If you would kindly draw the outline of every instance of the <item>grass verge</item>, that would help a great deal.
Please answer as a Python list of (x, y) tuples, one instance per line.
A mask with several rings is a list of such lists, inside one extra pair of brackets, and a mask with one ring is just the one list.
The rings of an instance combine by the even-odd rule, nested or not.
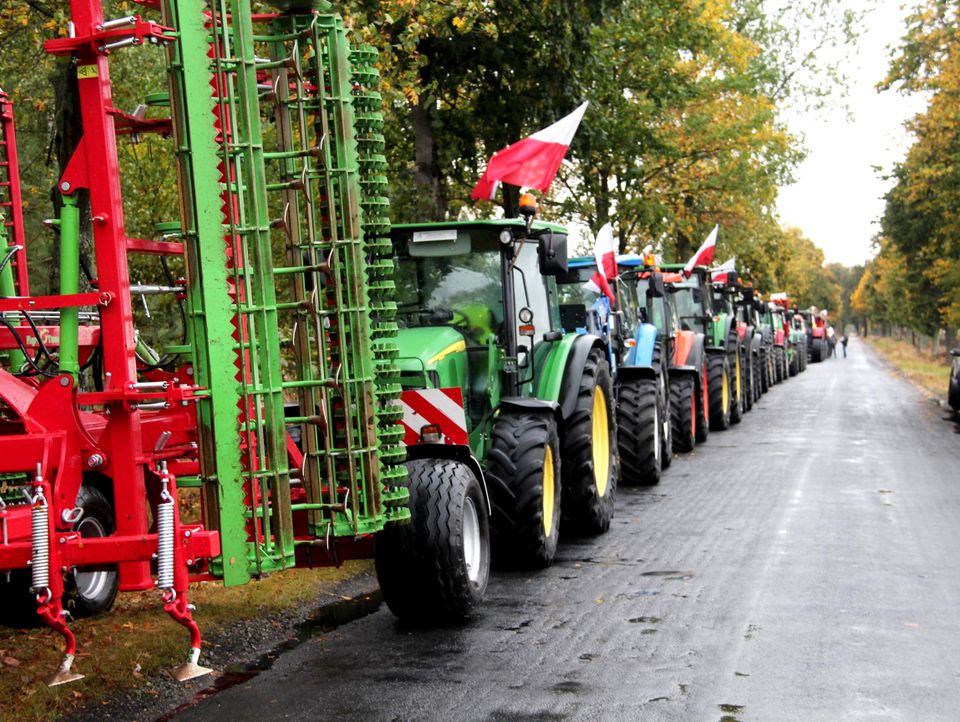
[[(146, 694), (156, 694), (152, 679), (183, 662), (189, 645), (187, 633), (163, 612), (157, 591), (121, 594), (113, 611), (101, 617), (77, 621), (70, 625), (79, 640), (75, 670), (87, 676), (81, 681), (49, 689), (42, 680), (58, 666), (62, 649), (60, 637), (47, 628), (17, 630), (0, 628), (0, 700), (6, 701), (0, 708), (0, 722), (59, 719), (85, 705), (101, 703), (119, 693), (140, 687)], [(194, 616), (205, 636), (213, 635), (239, 621), (258, 619), (265, 625), (280, 625), (274, 618), (279, 612), (312, 603), (318, 605), (335, 584), (372, 569), (370, 561), (352, 561), (339, 568), (304, 569), (278, 574), (240, 587), (224, 588), (220, 583), (202, 583), (191, 586), (191, 602), (198, 606)], [(289, 631), (278, 627), (276, 636), (282, 640)]]
[(869, 337), (864, 340), (902, 373), (908, 380), (934, 398), (941, 399), (946, 397), (950, 375), (950, 366), (949, 362), (925, 352), (921, 352), (908, 342), (884, 337)]

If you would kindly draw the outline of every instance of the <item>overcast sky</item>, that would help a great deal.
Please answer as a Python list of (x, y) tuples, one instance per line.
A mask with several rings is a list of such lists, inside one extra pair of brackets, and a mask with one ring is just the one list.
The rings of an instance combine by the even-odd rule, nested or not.
[[(868, 5), (873, 8), (857, 47), (850, 50), (848, 70), (851, 80), (847, 103), (853, 117), (840, 110), (811, 113), (790, 112), (783, 115), (792, 132), (805, 135), (808, 157), (796, 172), (797, 183), (781, 189), (778, 206), (782, 224), (801, 228), (805, 235), (824, 250), (828, 262), (839, 262), (849, 265), (862, 263), (871, 256), (871, 239), (879, 230), (878, 222), (884, 207), (882, 197), (892, 184), (881, 178), (904, 156), (912, 141), (902, 124), (926, 106), (924, 98), (904, 96), (894, 91), (877, 92), (874, 87), (885, 75), (889, 61), (889, 48), (897, 46), (905, 28), (903, 20), (907, 12), (898, 0), (844, 0), (849, 7), (858, 8)], [(882, 166), (878, 173), (873, 166)]]

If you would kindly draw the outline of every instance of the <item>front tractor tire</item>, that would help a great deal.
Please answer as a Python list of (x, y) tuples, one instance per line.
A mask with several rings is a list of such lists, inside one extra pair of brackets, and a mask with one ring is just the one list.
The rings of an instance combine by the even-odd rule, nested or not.
[(444, 459), (416, 459), (407, 462), (409, 483), (411, 519), (409, 523), (392, 525), (377, 534), (375, 561), (377, 574), (384, 600), (395, 615), (406, 623), (459, 622), (469, 618), (482, 601), (489, 578), (491, 553), (489, 520), (486, 499), (479, 481), (471, 469), (461, 462)]
[(682, 375), (671, 378), (670, 389), (670, 410), (672, 430), (672, 444), (673, 450), (679, 453), (685, 453), (693, 451), (696, 445), (697, 404), (696, 379), (694, 375)]
[(501, 414), (493, 426), (486, 474), (492, 504), (491, 537), (494, 562), (501, 566), (513, 568), (541, 568), (549, 565), (555, 555), (559, 536), (560, 508), (562, 493), (559, 438), (555, 418), (549, 413), (507, 412)]
[(565, 421), (562, 436), (563, 463), (561, 476), (563, 487), (561, 511), (564, 529), (579, 534), (601, 534), (608, 530), (613, 516), (616, 487), (619, 476), (616, 442), (617, 438), (616, 411), (609, 363), (601, 349), (593, 349), (588, 355), (580, 375), (574, 411)]
[(711, 431), (726, 430), (731, 426), (731, 408), (732, 404), (731, 383), (731, 371), (728, 354), (724, 353), (716, 353), (709, 356), (709, 396), (710, 410), (709, 414)]
[(664, 415), (657, 381), (653, 379), (632, 379), (621, 383), (618, 401), (618, 438), (623, 483), (627, 485), (653, 485), (659, 483), (663, 466), (663, 455), (662, 422)]

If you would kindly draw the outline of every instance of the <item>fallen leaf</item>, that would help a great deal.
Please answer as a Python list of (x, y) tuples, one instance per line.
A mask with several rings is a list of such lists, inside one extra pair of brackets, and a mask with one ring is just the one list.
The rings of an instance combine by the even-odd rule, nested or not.
[(20, 666), (21, 662), (17, 659), (11, 656), (7, 656), (3, 658), (3, 663), (7, 666), (16, 667)]

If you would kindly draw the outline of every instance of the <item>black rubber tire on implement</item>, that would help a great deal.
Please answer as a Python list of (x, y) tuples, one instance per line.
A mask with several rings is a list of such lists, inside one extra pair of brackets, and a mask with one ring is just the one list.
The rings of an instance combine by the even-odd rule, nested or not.
[[(564, 421), (561, 437), (562, 458), (561, 475), (563, 486), (561, 517), (563, 529), (578, 534), (600, 534), (608, 531), (613, 515), (617, 482), (620, 476), (616, 451), (617, 435), (617, 413), (609, 363), (603, 351), (595, 347), (588, 355), (580, 375), (574, 412)], [(606, 414), (605, 439), (595, 439), (595, 416), (599, 410)], [(597, 455), (602, 453), (605, 448), (605, 460)]]
[(30, 571), (26, 569), (11, 570), (8, 582), (6, 572), (0, 572), (0, 626), (17, 628), (36, 627), (42, 622), (36, 612), (37, 608), (36, 596), (30, 591), (31, 581)]
[[(66, 576), (64, 594), (62, 599), (64, 608), (75, 618), (94, 616), (107, 611), (113, 606), (119, 587), (119, 575), (116, 565), (101, 565), (94, 567), (78, 567)], [(76, 506), (82, 510), (79, 520), (73, 525), (83, 538), (110, 536), (115, 532), (115, 519), (113, 509), (105, 496), (93, 486), (83, 485), (77, 495)]]
[(482, 601), (489, 578), (491, 553), (489, 520), (485, 495), (474, 473), (463, 463), (446, 459), (415, 459), (407, 462), (410, 496), (409, 505), (412, 517), (409, 523), (390, 525), (377, 534), (375, 560), (377, 574), (384, 600), (395, 615), (405, 622), (458, 622), (469, 618)]
[[(541, 568), (549, 565), (555, 555), (559, 536), (560, 514), (562, 495), (560, 445), (555, 419), (550, 413), (524, 412), (506, 412), (500, 414), (493, 426), (487, 460), (486, 478), (491, 499), (491, 542), (494, 563), (502, 567), (519, 568)], [(548, 512), (545, 524), (545, 508)]]
[(661, 476), (663, 452), (661, 404), (656, 379), (634, 379), (621, 383), (618, 401), (618, 445), (622, 470), (622, 482), (626, 485), (653, 485), (659, 483)]
[[(731, 373), (728, 355), (726, 353), (709, 355), (709, 375), (710, 431), (727, 430), (731, 424), (731, 408), (733, 404), (730, 375)], [(727, 390), (725, 401), (723, 392), (725, 384)]]
[(709, 367), (705, 355), (701, 363), (701, 369), (697, 379), (695, 392), (696, 398), (696, 414), (695, 433), (696, 443), (701, 444), (706, 442), (709, 436), (710, 427), (709, 376)]
[(696, 445), (696, 376), (684, 374), (672, 376), (670, 386), (670, 409), (672, 432), (673, 451), (680, 453), (692, 452)]

